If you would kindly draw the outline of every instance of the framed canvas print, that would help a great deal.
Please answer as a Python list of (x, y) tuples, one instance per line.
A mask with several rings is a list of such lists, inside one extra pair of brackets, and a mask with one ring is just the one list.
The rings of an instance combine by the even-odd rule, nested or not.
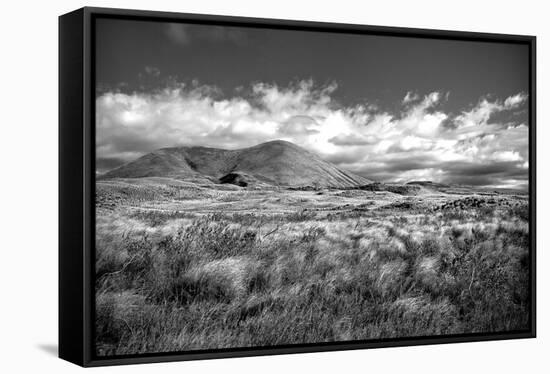
[(59, 356), (82, 366), (90, 366), (535, 337), (535, 37), (126, 10), (85, 8), (60, 16), (59, 93), (60, 113)]

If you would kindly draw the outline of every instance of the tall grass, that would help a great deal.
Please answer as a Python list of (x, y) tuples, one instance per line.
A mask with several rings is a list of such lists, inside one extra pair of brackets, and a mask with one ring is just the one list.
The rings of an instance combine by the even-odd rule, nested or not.
[(476, 209), (468, 210), (460, 217), (444, 212), (434, 215), (404, 214), (400, 207), (395, 212), (385, 208), (374, 216), (358, 215), (342, 216), (337, 220), (305, 211), (283, 215), (261, 217), (243, 214), (215, 214), (196, 216), (192, 220), (176, 215), (170, 218), (175, 224), (166, 229), (164, 218), (133, 215), (130, 219), (137, 219), (146, 224), (145, 228), (137, 229), (120, 219), (98, 227), (96, 270), (96, 349), (100, 355), (339, 341), (348, 340), (517, 330), (527, 328), (529, 304), (528, 293), (528, 229), (523, 209), (515, 208), (502, 213)]

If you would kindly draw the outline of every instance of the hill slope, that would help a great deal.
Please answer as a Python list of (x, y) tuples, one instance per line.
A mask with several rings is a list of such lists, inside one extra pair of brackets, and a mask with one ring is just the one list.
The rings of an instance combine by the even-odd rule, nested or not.
[[(242, 176), (241, 180), (250, 179), (274, 185), (293, 186), (315, 186), (348, 187), (367, 184), (372, 182), (365, 178), (343, 170), (332, 164), (323, 160), (316, 155), (294, 144), (284, 141), (272, 141), (252, 147), (236, 150), (227, 150), (203, 147), (181, 147), (160, 149), (145, 155), (131, 162), (104, 174), (102, 178), (170, 177), (181, 179), (191, 179), (219, 181), (235, 180), (235, 175)], [(231, 178), (226, 178), (228, 174), (232, 174)]]

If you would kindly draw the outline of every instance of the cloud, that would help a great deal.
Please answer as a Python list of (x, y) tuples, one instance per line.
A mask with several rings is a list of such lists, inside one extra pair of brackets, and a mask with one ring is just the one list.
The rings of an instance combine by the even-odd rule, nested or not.
[(199, 145), (232, 149), (252, 146), (265, 141), (280, 139), (291, 141), (318, 154), (323, 158), (351, 171), (377, 180), (402, 182), (423, 179), (446, 183), (461, 183), (500, 186), (525, 186), (527, 178), (528, 152), (528, 127), (516, 117), (528, 98), (522, 93), (502, 99), (480, 98), (474, 106), (454, 115), (444, 110), (448, 95), (437, 92), (431, 92), (411, 98), (394, 112), (383, 111), (366, 102), (346, 107), (332, 98), (338, 87), (335, 83), (319, 86), (311, 80), (301, 80), (285, 86), (258, 82), (225, 95), (215, 86), (202, 85), (196, 81), (186, 84), (179, 83), (164, 89), (148, 93), (122, 93), (114, 91), (101, 94), (96, 101), (98, 170), (103, 171), (158, 148), (182, 145)]
[(403, 98), (402, 103), (403, 104), (407, 104), (416, 101), (420, 98), (419, 95), (410, 91), (408, 92), (407, 92), (405, 97)]
[(334, 137), (333, 137), (328, 140), (329, 142), (338, 146), (356, 146), (371, 145), (376, 144), (377, 138), (371, 135), (367, 136), (363, 136), (359, 134), (340, 134)]
[(239, 45), (247, 44), (248, 38), (247, 34), (238, 28), (221, 26), (194, 25), (177, 23), (169, 23), (164, 26), (164, 34), (173, 42), (181, 46), (186, 46), (195, 41), (220, 42), (228, 42)]
[(145, 66), (145, 68), (144, 69), (146, 74), (154, 77), (158, 77), (160, 75), (160, 71), (158, 68), (151, 66)]
[(517, 107), (525, 102), (528, 98), (528, 96), (524, 93), (519, 93), (515, 95), (508, 97), (504, 102), (504, 107), (508, 109), (516, 108)]
[(315, 134), (319, 132), (316, 128), (320, 125), (314, 118), (306, 115), (295, 115), (280, 124), (279, 129), (282, 134), (289, 135), (310, 135)]
[(510, 112), (521, 107), (527, 101), (528, 97), (526, 93), (519, 93), (505, 99), (504, 101), (498, 100), (491, 101), (487, 98), (482, 98), (475, 107), (468, 111), (463, 111), (460, 115), (455, 118), (455, 124), (463, 128), (487, 125), (494, 116), (505, 112), (505, 114), (509, 116)]

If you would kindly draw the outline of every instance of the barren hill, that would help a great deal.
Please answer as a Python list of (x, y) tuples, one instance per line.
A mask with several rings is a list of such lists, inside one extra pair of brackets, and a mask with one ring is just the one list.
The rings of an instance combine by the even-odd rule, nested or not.
[(273, 185), (292, 186), (350, 187), (368, 184), (370, 180), (341, 169), (310, 152), (292, 143), (278, 140), (264, 143), (249, 148), (230, 150), (202, 147), (183, 147), (165, 148), (154, 151), (104, 174), (101, 178), (129, 178), (152, 177), (168, 177), (180, 179), (207, 179), (223, 183), (234, 183), (243, 186), (257, 181)]

